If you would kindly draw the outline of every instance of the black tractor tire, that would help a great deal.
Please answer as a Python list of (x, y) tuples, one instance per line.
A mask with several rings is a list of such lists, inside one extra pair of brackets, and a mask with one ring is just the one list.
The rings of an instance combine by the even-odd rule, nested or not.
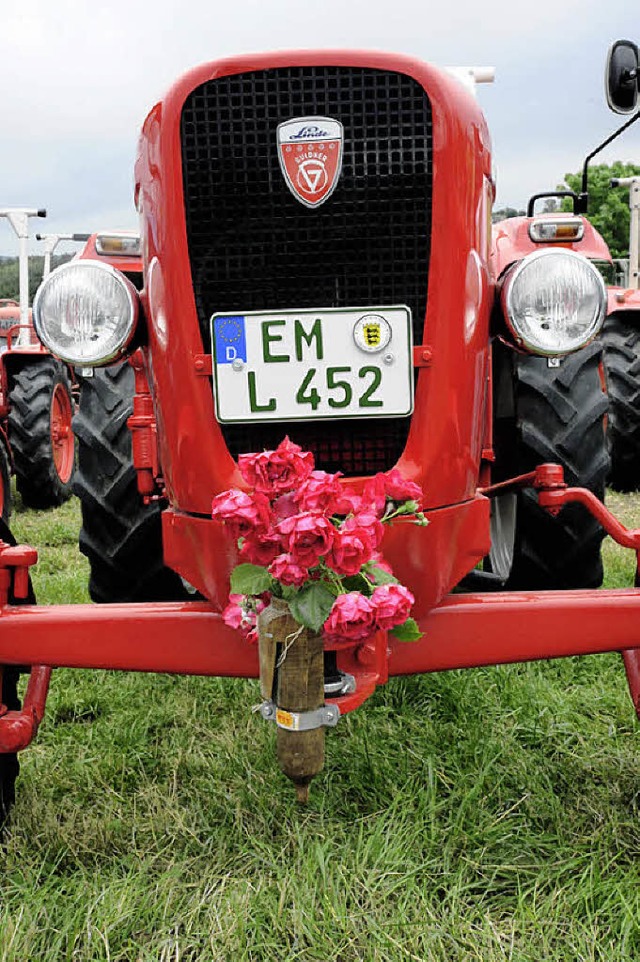
[(71, 426), (73, 403), (70, 379), (66, 368), (62, 363), (51, 357), (44, 357), (25, 365), (13, 378), (10, 392), (9, 439), (13, 456), (17, 488), (26, 507), (41, 509), (58, 506), (70, 498), (75, 466), (75, 448)]
[(640, 489), (640, 316), (623, 314), (607, 317), (602, 335), (605, 374), (609, 401), (608, 434), (612, 462), (609, 484), (613, 488), (624, 493)]
[(145, 505), (137, 489), (136, 474), (132, 461), (131, 435), (126, 422), (132, 412), (135, 373), (127, 362), (103, 369), (96, 369), (91, 377), (80, 377), (80, 404), (73, 426), (78, 442), (78, 463), (74, 491), (81, 501), (82, 521), (80, 536), (80, 549), (90, 562), (89, 594), (94, 601), (102, 603), (182, 600), (190, 597), (179, 576), (163, 564), (160, 503)]
[(9, 457), (6, 445), (3, 438), (0, 437), (0, 518), (6, 525), (10, 519), (12, 504), (11, 479), (11, 470)]
[[(502, 361), (510, 366), (513, 380), (514, 418), (509, 432), (502, 432), (503, 444), (498, 460), (498, 473), (500, 478), (528, 473), (544, 462), (563, 465), (567, 485), (586, 488), (603, 500), (610, 464), (606, 435), (607, 398), (603, 386), (600, 344), (594, 343), (562, 360), (559, 367), (550, 367), (546, 358), (519, 355), (504, 347)], [(605, 531), (582, 505), (568, 504), (555, 517), (539, 506), (536, 494), (530, 487), (517, 492), (515, 537), (511, 570), (505, 584), (506, 590), (538, 590), (592, 588), (600, 586), (604, 575), (600, 550)]]

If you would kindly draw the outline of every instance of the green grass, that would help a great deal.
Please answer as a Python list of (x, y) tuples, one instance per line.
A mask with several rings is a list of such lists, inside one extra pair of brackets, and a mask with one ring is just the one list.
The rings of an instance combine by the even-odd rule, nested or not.
[[(385, 962), (389, 960), (638, 961), (640, 955), (640, 735), (619, 655), (609, 655), (394, 679), (328, 735), (326, 770), (313, 782), (309, 807), (300, 810), (275, 762), (273, 730), (249, 710), (259, 700), (255, 682), (62, 670), (55, 672), (46, 717), (36, 741), (23, 755), (15, 816), (5, 842), (0, 889), (0, 962), (32, 960), (182, 962)], [(47, 515), (16, 511), (14, 533), (42, 549), (35, 587), (41, 601), (86, 600), (86, 565), (75, 549), (79, 510), (75, 502)], [(631, 584), (635, 560), (606, 545), (607, 585)], [(639, 498), (609, 499), (628, 524), (640, 523)]]
[[(622, 549), (608, 537), (603, 544), (603, 558), (605, 566), (605, 576), (604, 587), (625, 587), (633, 585), (636, 565), (634, 552)], [(631, 529), (640, 527), (640, 492), (624, 495), (610, 491), (607, 496), (606, 502), (607, 506), (624, 525)]]

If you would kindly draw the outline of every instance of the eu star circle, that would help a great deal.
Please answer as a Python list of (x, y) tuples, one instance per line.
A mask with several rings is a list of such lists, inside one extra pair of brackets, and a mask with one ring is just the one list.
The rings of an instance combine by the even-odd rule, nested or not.
[(224, 343), (231, 345), (239, 341), (243, 333), (243, 328), (240, 319), (236, 317), (228, 317), (220, 320), (218, 326), (218, 334)]

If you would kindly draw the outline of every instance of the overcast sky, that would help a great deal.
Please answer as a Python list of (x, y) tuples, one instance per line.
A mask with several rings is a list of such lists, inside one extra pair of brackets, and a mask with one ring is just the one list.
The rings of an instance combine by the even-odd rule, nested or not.
[[(486, 114), (493, 139), (499, 206), (524, 206), (530, 194), (554, 188), (566, 172), (580, 169), (584, 156), (625, 120), (607, 110), (603, 82), (606, 51), (611, 40), (625, 38), (640, 42), (638, 3), (620, 0), (613, 4), (596, 0), (457, 0), (450, 2), (423, 0), (216, 0), (11, 0), (5, 0), (0, 25), (0, 207), (17, 206), (47, 207), (48, 220), (33, 221), (33, 231), (75, 232), (137, 227), (132, 200), (133, 165), (139, 128), (148, 110), (177, 77), (188, 68), (224, 55), (266, 50), (322, 47), (376, 49), (405, 53), (442, 66), (475, 65), (496, 67), (495, 84), (478, 86), (478, 98)], [(602, 162), (625, 160), (640, 164), (640, 121), (599, 157)], [(16, 241), (7, 222), (0, 218), (0, 254), (15, 253)]]

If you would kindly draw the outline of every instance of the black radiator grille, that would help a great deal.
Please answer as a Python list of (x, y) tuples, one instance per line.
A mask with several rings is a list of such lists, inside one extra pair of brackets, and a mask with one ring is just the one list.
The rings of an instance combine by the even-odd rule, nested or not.
[[(182, 112), (182, 153), (187, 236), (196, 305), (205, 349), (210, 349), (209, 319), (213, 313), (294, 308), (359, 307), (407, 304), (412, 312), (415, 343), (420, 344), (426, 306), (431, 220), (431, 111), (423, 87), (404, 74), (357, 67), (294, 67), (252, 72), (211, 80), (190, 93)], [(276, 446), (285, 433), (316, 454), (317, 467), (353, 475), (391, 468), (403, 451), (409, 427), (409, 418), (376, 418), (339, 422), (288, 422), (222, 426), (231, 455)], [(311, 210), (295, 199), (286, 185), (278, 160), (276, 129), (280, 122), (303, 116), (327, 116), (342, 122), (345, 136), (342, 172), (334, 193), (320, 206)]]

